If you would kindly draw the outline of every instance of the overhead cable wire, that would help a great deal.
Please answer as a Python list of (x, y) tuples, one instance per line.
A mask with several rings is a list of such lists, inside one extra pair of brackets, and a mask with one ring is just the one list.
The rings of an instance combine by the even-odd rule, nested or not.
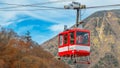
[[(55, 3), (67, 2), (68, 0), (60, 0), (56, 1), (52, 1), (40, 3), (30, 4), (16, 4), (4, 3), (0, 3), (0, 4), (11, 5), (15, 5), (13, 6), (0, 8), (1, 9), (8, 9), (12, 8), (25, 7), (41, 7), (43, 6), (39, 6), (37, 5), (42, 5)], [(74, 0), (69, 0), (69, 1), (73, 1)]]
[(99, 8), (110, 7), (115, 7), (120, 6), (120, 4), (115, 4), (111, 5), (107, 5), (101, 6), (96, 6), (86, 7), (86, 9), (90, 9)]
[(44, 2), (40, 3), (42, 2), (38, 3), (30, 4), (17, 4), (5, 3), (0, 3), (0, 4), (13, 5), (17, 5), (19, 6), (22, 5), (20, 6), (27, 5), (25, 6), (30, 5), (42, 5), (55, 3), (68, 2), (66, 1), (70, 2), (68, 1), (74, 1), (72, 0), (58, 0), (56, 1), (52, 1)]
[[(65, 8), (57, 7), (53, 7), (47, 6), (43, 6), (31, 5), (17, 5), (16, 3), (16, 6), (10, 7), (0, 8), (1, 9), (5, 9), (18, 8), (21, 6), (22, 7), (32, 7), (45, 8), (50, 8), (59, 9), (63, 9)], [(99, 6), (95, 6), (87, 7), (84, 9), (89, 9), (98, 8), (111, 7), (120, 6), (120, 4), (115, 4), (113, 5), (109, 5)]]
[[(27, 10), (23, 9), (14, 9), (6, 8), (8, 9), (4, 8), (0, 8), (0, 11), (32, 11), (45, 10), (53, 10), (55, 9), (62, 10), (60, 9), (64, 10), (64, 8), (58, 7), (54, 7), (46, 6), (42, 6), (30, 5), (17, 5), (20, 6), (25, 6), (34, 7), (38, 7), (38, 9), (25, 9)], [(113, 7), (117, 6), (115, 7), (120, 6), (120, 4), (115, 4), (114, 5), (110, 5), (98, 6), (94, 6), (84, 8), (86, 9), (92, 9), (99, 8), (109, 7)], [(69, 8), (68, 10), (70, 10)], [(65, 10), (66, 10), (66, 9), (65, 8)]]
[[(0, 8), (0, 11), (34, 11), (47, 10), (64, 10), (65, 11), (67, 9), (60, 9), (50, 8), (48, 9), (3, 9), (1, 10)], [(70, 8), (69, 10), (71, 10)]]
[(63, 9), (65, 8), (58, 7), (46, 6), (16, 6), (14, 7), (10, 7), (0, 8), (1, 9), (12, 9), (19, 8), (24, 7), (22, 8), (29, 7), (33, 7), (36, 8), (34, 7), (39, 8), (48, 8), (59, 9)]

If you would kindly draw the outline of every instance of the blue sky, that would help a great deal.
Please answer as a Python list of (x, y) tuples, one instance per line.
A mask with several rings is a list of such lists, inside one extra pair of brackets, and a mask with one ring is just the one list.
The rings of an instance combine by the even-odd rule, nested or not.
[(43, 20), (32, 18), (28, 18), (30, 19), (27, 19), (23, 21), (16, 23), (8, 25), (7, 28), (11, 28), (15, 30), (14, 31), (18, 33), (20, 35), (25, 35), (26, 31), (30, 31), (31, 34), (29, 35), (31, 35), (33, 40), (39, 43), (43, 43), (41, 42), (45, 41), (54, 36), (53, 34), (55, 34), (47, 27), (49, 27), (56, 24), (56, 23), (51, 22)]
[[(64, 25), (68, 25), (68, 27), (72, 26), (75, 22), (76, 18), (75, 18), (76, 13), (75, 12), (77, 11), (71, 10), (48, 10), (32, 11), (1, 11), (3, 9), (0, 9), (0, 26), (1, 24), (4, 27), (11, 28), (15, 30), (15, 33), (16, 31), (19, 35), (23, 35), (27, 32), (25, 31), (30, 31), (31, 33), (32, 39), (40, 44), (51, 38), (55, 36), (60, 32), (63, 30)], [(76, 1), (81, 3), (82, 4), (86, 4), (86, 6), (95, 6), (104, 5), (119, 4), (120, 2), (120, 0), (103, 0), (105, 1), (101, 0), (66, 0), (66, 1), (61, 3), (45, 4), (45, 6), (49, 6), (62, 7), (65, 5), (66, 5), (72, 2), (72, 1)], [(53, 1), (57, 1), (55, 0), (14, 0), (13, 2), (10, 0), (0, 0), (0, 3), (4, 3), (17, 4), (32, 4), (46, 2)], [(82, 14), (85, 14), (82, 17), (83, 19), (90, 15), (91, 14), (97, 11), (101, 10), (118, 9), (118, 7), (113, 7), (111, 8), (106, 8), (96, 9), (84, 10), (83, 9)], [(26, 7), (20, 7), (22, 8), (17, 8), (14, 10), (21, 9), (19, 10), (23, 9), (22, 10), (34, 9), (36, 8)], [(11, 5), (8, 5), (0, 4), (0, 8), (6, 7)]]

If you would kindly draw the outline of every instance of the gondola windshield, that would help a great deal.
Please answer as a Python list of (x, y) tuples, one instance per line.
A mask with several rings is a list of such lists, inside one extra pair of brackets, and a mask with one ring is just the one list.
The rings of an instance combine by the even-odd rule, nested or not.
[(79, 44), (88, 44), (89, 39), (88, 38), (88, 33), (86, 32), (77, 32), (76, 35), (77, 36), (76, 39), (76, 43)]

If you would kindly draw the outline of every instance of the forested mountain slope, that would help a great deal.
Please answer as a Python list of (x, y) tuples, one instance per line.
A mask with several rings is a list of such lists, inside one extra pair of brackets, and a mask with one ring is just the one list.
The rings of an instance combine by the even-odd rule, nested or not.
[[(94, 13), (84, 20), (84, 28), (90, 30), (91, 32), (91, 53), (90, 57), (91, 63), (88, 67), (89, 68), (120, 68), (120, 10), (109, 10), (105, 11), (99, 11)], [(57, 36), (49, 40), (42, 44), (42, 47), (46, 50), (53, 54), (55, 56), (57, 55), (58, 41), (58, 40)], [(85, 68), (84, 65), (80, 65), (79, 64), (80, 68)]]

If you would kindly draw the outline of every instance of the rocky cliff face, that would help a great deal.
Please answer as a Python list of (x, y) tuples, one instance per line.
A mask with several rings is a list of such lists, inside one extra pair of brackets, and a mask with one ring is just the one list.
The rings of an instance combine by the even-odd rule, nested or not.
[[(120, 10), (110, 10), (106, 11), (100, 11), (96, 12), (84, 20), (85, 23), (83, 24), (85, 29), (87, 29), (91, 31), (91, 53), (90, 57), (91, 63), (88, 67), (89, 68), (120, 68)], [(57, 43), (58, 39), (57, 41), (57, 36), (44, 43), (42, 45), (43, 48), (51, 53), (55, 56), (57, 55), (57, 47), (58, 47)], [(82, 67), (84, 67), (83, 65)]]

